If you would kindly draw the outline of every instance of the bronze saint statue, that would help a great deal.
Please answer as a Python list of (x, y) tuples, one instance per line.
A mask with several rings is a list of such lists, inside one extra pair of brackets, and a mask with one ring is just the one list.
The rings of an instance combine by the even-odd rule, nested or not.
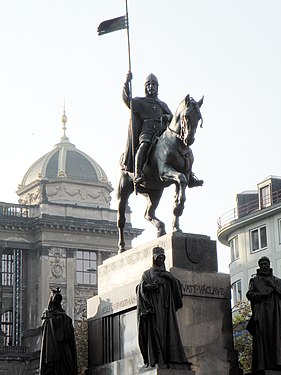
[(132, 108), (133, 116), (132, 127), (129, 131), (127, 146), (126, 150), (121, 160), (121, 173), (117, 189), (118, 209), (117, 225), (119, 232), (119, 252), (125, 251), (125, 243), (124, 232), (126, 217), (125, 213), (130, 195), (136, 190), (147, 198), (147, 206), (144, 217), (157, 228), (157, 237), (166, 234), (165, 224), (157, 218), (155, 213), (161, 198), (164, 189), (172, 184), (175, 184), (172, 230), (179, 231), (179, 217), (182, 215), (186, 198), (185, 191), (187, 186), (190, 188), (203, 185), (203, 180), (198, 180), (192, 171), (192, 167), (194, 159), (191, 147), (195, 140), (195, 135), (199, 121), (203, 122), (200, 108), (203, 103), (203, 97), (197, 102), (188, 95), (181, 101), (173, 117), (167, 105), (158, 99), (158, 79), (151, 73), (146, 80), (145, 88), (146, 96), (142, 98), (130, 98), (128, 88), (132, 77), (129, 73), (123, 91), (123, 98), (126, 104)]
[(72, 319), (66, 314), (61, 305), (62, 299), (61, 290), (58, 288), (51, 291), (50, 297), (47, 310), (43, 314), (42, 318), (43, 322), (42, 329), (42, 339), (39, 375), (78, 375), (76, 349)]
[(139, 346), (144, 361), (145, 367), (154, 367), (157, 365), (160, 367), (170, 368), (177, 365), (181, 365), (190, 370), (191, 363), (187, 360), (180, 336), (176, 313), (177, 310), (182, 307), (182, 292), (180, 282), (169, 272), (165, 268), (165, 260), (164, 249), (156, 246), (153, 250), (153, 266), (148, 270), (143, 273), (141, 281), (137, 288), (137, 300), (138, 332)]
[(159, 137), (163, 131), (166, 130), (168, 124), (173, 116), (166, 103), (158, 99), (158, 78), (152, 73), (148, 75), (145, 81), (145, 97), (130, 98), (129, 84), (132, 79), (132, 73), (128, 73), (126, 81), (123, 90), (123, 100), (129, 109), (132, 105), (133, 120), (132, 118), (132, 129), (129, 127), (129, 132), (127, 145), (124, 157), (123, 163), (127, 171), (134, 172), (135, 184), (140, 184), (143, 180), (143, 167), (146, 160), (151, 142), (156, 133)]
[(266, 257), (261, 257), (258, 262), (259, 268), (256, 275), (250, 279), (249, 289), (246, 295), (251, 304), (252, 311), (252, 315), (248, 324), (247, 329), (253, 337), (252, 360), (252, 372), (255, 374), (264, 374), (264, 370), (277, 370), (281, 371), (281, 279), (274, 276), (270, 267), (270, 260)]

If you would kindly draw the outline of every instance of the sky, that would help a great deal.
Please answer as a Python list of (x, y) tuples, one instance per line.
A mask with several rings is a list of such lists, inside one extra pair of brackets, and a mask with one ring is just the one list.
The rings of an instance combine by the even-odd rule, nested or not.
[[(281, 0), (172, 0), (128, 0), (133, 96), (144, 96), (144, 77), (153, 72), (159, 79), (159, 98), (167, 103), (173, 113), (180, 102), (188, 93), (197, 100), (204, 96), (201, 112), (204, 120), (203, 129), (199, 128), (192, 148), (195, 159), (193, 170), (199, 178), (204, 180), (204, 187), (187, 189), (187, 200), (180, 224), (183, 232), (207, 235), (217, 241), (217, 218), (235, 207), (236, 193), (256, 189), (257, 184), (270, 175), (281, 176), (280, 156), (281, 122)], [(98, 37), (97, 28), (102, 21), (124, 15), (126, 10), (125, 0), (9, 0), (1, 3), (0, 8), (0, 121), (1, 131), (0, 168), (1, 174), (0, 201), (17, 203), (16, 190), (28, 168), (40, 157), (52, 149), (62, 135), (61, 117), (64, 105), (68, 119), (66, 133), (72, 143), (99, 163), (106, 173), (113, 187), (117, 186), (120, 154), (124, 151), (130, 114), (121, 97), (122, 88), (128, 69), (127, 33), (125, 29)], [(133, 195), (130, 199), (133, 226), (145, 229), (144, 234), (134, 241), (134, 246), (156, 238), (156, 229), (143, 219), (146, 204), (145, 197)], [(165, 191), (156, 215), (166, 223), (167, 231), (171, 231), (174, 186)], [(229, 248), (217, 242), (220, 272), (228, 272)], [(117, 208), (113, 191), (111, 208)]]

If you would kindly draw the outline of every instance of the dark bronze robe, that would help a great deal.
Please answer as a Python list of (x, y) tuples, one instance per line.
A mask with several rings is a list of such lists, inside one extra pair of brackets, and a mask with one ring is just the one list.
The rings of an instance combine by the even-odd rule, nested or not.
[(46, 310), (42, 317), (43, 321), (42, 332), (42, 339), (39, 375), (78, 375), (76, 350), (73, 325), (72, 324), (72, 320), (64, 311), (50, 310)]
[[(137, 288), (138, 324), (139, 345), (144, 361), (146, 365), (154, 366), (157, 364), (181, 364), (188, 363), (181, 340), (177, 321), (176, 312), (182, 305), (182, 294), (180, 282), (169, 272), (152, 267), (143, 273), (142, 280)], [(155, 282), (160, 286), (157, 290), (148, 290), (146, 286)]]
[[(252, 371), (271, 370), (281, 369), (281, 280), (270, 273), (262, 273), (258, 268), (257, 275), (250, 280), (249, 289), (246, 295), (249, 301), (251, 301), (252, 315), (247, 327), (248, 330), (253, 337), (253, 354)], [(266, 279), (270, 280), (275, 285), (274, 289), (266, 283)]]

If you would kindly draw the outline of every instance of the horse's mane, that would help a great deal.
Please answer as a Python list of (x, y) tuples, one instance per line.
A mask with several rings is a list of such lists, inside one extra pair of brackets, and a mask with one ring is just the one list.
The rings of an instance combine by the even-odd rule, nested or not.
[(180, 115), (182, 112), (184, 108), (185, 106), (186, 108), (185, 97), (179, 104), (177, 108), (173, 118), (175, 122), (178, 122), (179, 120)]

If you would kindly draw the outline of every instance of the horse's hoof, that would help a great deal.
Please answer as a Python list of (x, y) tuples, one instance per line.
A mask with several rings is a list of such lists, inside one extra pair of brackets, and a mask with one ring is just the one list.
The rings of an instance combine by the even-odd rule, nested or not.
[(182, 215), (184, 207), (180, 206), (176, 206), (173, 211), (174, 216), (178, 217)]
[(120, 254), (126, 251), (126, 248), (124, 246), (120, 246), (122, 247), (119, 247), (118, 254)]
[(157, 238), (158, 238), (166, 234), (165, 228), (159, 228), (157, 234)]

